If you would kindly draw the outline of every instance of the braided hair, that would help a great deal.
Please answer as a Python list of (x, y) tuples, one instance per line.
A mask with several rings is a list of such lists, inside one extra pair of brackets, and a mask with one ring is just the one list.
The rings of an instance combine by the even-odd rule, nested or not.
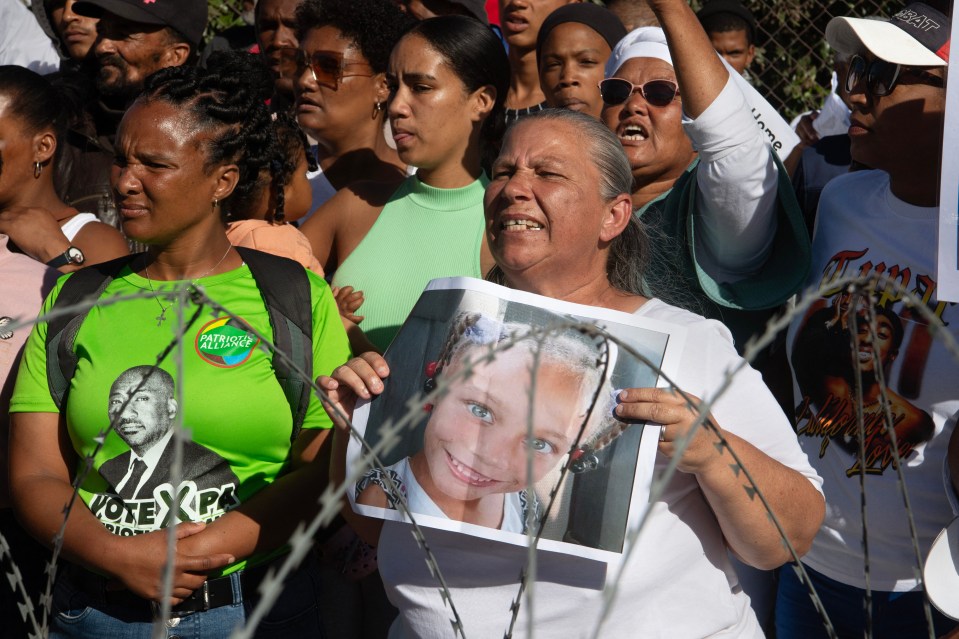
[[(590, 404), (570, 453), (569, 471), (578, 474), (596, 469), (601, 464), (597, 454), (615, 442), (631, 424), (617, 420), (614, 414), (618, 392), (610, 382), (618, 359), (618, 346), (608, 339), (571, 328), (545, 333), (529, 332), (530, 326), (516, 322), (503, 322), (478, 312), (462, 312), (456, 315), (450, 326), (437, 360), (427, 365), (424, 391), (428, 393), (436, 388), (436, 380), (456, 357), (465, 357), (465, 352), (472, 348), (495, 348), (501, 343), (516, 340), (512, 347), (528, 348), (531, 352), (538, 351), (540, 361), (564, 367), (581, 380), (581, 402)], [(471, 362), (485, 361), (482, 356)]]
[(272, 163), (278, 156), (278, 147), (273, 118), (266, 103), (272, 93), (273, 80), (265, 66), (251, 54), (240, 52), (217, 52), (210, 57), (207, 68), (181, 66), (162, 69), (148, 77), (140, 101), (162, 101), (183, 110), (198, 130), (211, 133), (201, 144), (206, 157), (203, 170), (208, 171), (222, 164), (236, 164), (239, 170), (239, 178), (233, 193), (223, 201), (223, 210), (248, 209), (262, 194), (262, 190), (269, 186)]
[[(576, 375), (582, 382), (583, 402), (590, 402), (599, 389), (600, 405), (605, 407), (612, 392), (609, 381), (615, 359), (615, 351), (609, 350), (614, 346), (603, 338), (597, 338), (572, 328), (544, 333), (530, 331), (530, 326), (519, 322), (503, 322), (479, 312), (462, 312), (455, 315), (436, 361), (428, 365), (425, 389), (428, 393), (435, 388), (435, 379), (457, 358), (462, 358), (469, 349), (484, 348), (494, 348), (503, 343), (515, 340), (514, 344), (506, 348), (520, 347), (538, 353), (541, 362), (560, 365)], [(594, 429), (595, 419), (591, 419), (586, 431)], [(474, 364), (481, 359), (473, 359)]]
[(272, 221), (281, 222), (285, 216), (285, 188), (290, 182), (298, 166), (301, 156), (305, 156), (308, 169), (314, 171), (318, 169), (318, 164), (306, 136), (291, 114), (283, 112), (275, 114), (274, 126), (277, 143), (276, 156), (271, 163), (271, 191), (273, 206), (268, 218), (272, 217)]

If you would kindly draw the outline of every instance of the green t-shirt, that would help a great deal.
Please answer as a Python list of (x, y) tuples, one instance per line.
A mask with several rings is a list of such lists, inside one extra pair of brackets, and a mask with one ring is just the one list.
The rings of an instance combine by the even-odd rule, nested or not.
[(362, 241), (339, 266), (332, 280), (334, 286), (351, 286), (364, 292), (365, 299), (359, 311), (365, 318), (361, 328), (374, 345), (384, 350), (389, 346), (426, 286), (432, 279), (455, 276), (482, 277), (480, 262), (485, 230), (483, 198), (489, 179), (484, 175), (465, 187), (446, 189), (423, 184), (415, 175), (406, 179), (391, 197)]
[[(293, 412), (274, 374), (271, 354), (257, 346), (259, 339), (233, 322), (228, 314), (205, 305), (196, 321), (186, 329), (182, 343), (158, 363), (163, 372), (153, 373), (135, 394), (149, 368), (176, 338), (176, 308), (168, 308), (164, 324), (157, 326), (160, 309), (172, 301), (151, 296), (93, 307), (79, 329), (74, 345), (78, 361), (65, 406), (67, 429), (82, 472), (84, 458), (93, 454), (93, 468), (84, 477), (78, 494), (109, 531), (125, 536), (156, 530), (181, 521), (212, 521), (266, 487), (289, 467)], [(309, 272), (313, 323), (313, 377), (326, 374), (349, 358), (349, 347), (333, 296), (322, 279)], [(267, 309), (247, 265), (229, 272), (197, 280), (210, 298), (269, 338), (273, 337)], [(58, 412), (47, 386), (45, 341), (47, 324), (38, 323), (27, 341), (11, 404), (11, 412)], [(173, 512), (172, 435), (176, 419), (181, 419), (191, 438), (183, 445), (179, 512)], [(125, 268), (100, 297), (150, 292), (148, 281)], [(331, 422), (314, 394), (303, 422), (303, 428), (331, 428)], [(41, 312), (48, 311), (58, 295), (65, 277), (48, 297)], [(183, 310), (184, 322), (196, 311), (196, 305), (186, 300)], [(97, 438), (105, 435), (102, 447), (97, 451)], [(243, 561), (224, 572), (240, 568)]]

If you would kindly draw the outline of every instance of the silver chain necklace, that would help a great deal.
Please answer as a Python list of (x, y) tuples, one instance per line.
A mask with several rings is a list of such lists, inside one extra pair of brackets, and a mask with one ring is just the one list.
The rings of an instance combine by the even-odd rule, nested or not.
[[(177, 302), (175, 297), (172, 302), (166, 306), (163, 305), (152, 283), (152, 279), (149, 273), (149, 267), (145, 263), (144, 270), (149, 287), (152, 293), (161, 310), (160, 314), (156, 318), (158, 327), (162, 325), (166, 318), (166, 312)], [(196, 281), (208, 275), (218, 267), (222, 263), (233, 247), (231, 244), (226, 251), (216, 264), (204, 273), (196, 277), (190, 279), (192, 285), (196, 286)]]

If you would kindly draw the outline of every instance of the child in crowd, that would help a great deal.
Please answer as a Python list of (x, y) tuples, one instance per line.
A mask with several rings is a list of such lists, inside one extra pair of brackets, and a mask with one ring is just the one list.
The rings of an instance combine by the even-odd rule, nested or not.
[(314, 256), (308, 240), (291, 223), (301, 218), (310, 210), (312, 203), (312, 192), (306, 176), (308, 170), (315, 169), (316, 165), (305, 136), (291, 116), (282, 113), (275, 114), (276, 158), (271, 163), (270, 169), (262, 171), (259, 180), (261, 187), (252, 199), (233, 206), (228, 214), (227, 235), (233, 245), (256, 249), (295, 260), (308, 269), (322, 276), (324, 271)]
[[(576, 331), (523, 336), (531, 327), (516, 323), (504, 323), (479, 313), (461, 313), (453, 322), (438, 359), (427, 366), (426, 392), (434, 389), (440, 375), (450, 379), (450, 388), (432, 405), (425, 405), (430, 415), (424, 430), (422, 450), (385, 469), (372, 469), (355, 485), (355, 500), (360, 504), (395, 509), (402, 492), (411, 512), (461, 521), (511, 532), (525, 532), (527, 521), (539, 519), (539, 501), (528, 493), (527, 459), (532, 451), (532, 484), (544, 479), (575, 448), (580, 449), (597, 421), (612, 413), (605, 408), (612, 396), (604, 370), (601, 344)], [(491, 348), (498, 348), (494, 356), (487, 358)], [(596, 396), (600, 405), (589, 409)], [(536, 368), (535, 389), (531, 376)]]

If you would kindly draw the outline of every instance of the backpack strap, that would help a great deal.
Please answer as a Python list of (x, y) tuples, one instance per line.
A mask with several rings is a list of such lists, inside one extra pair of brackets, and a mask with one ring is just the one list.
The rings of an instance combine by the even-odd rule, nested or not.
[[(266, 305), (273, 330), (273, 340), (277, 351), (286, 355), (298, 367), (309, 374), (313, 371), (312, 325), (312, 310), (311, 289), (306, 271), (302, 265), (292, 260), (256, 250), (242, 247), (235, 247), (237, 251), (249, 268)], [(311, 386), (296, 373), (282, 358), (273, 356), (274, 373), (290, 405), (293, 416), (291, 442), (296, 439), (304, 421), (311, 395)]]
[[(74, 351), (74, 345), (77, 333), (89, 311), (89, 308), (64, 313), (49, 320), (45, 344), (46, 352), (46, 367), (48, 384), (52, 398), (58, 409), (62, 411), (70, 384), (75, 372), (78, 359)], [(84, 301), (93, 301), (99, 299), (105, 289), (115, 278), (137, 255), (128, 255), (107, 262), (86, 267), (71, 274), (64, 283), (51, 309), (51, 313), (63, 310)]]

